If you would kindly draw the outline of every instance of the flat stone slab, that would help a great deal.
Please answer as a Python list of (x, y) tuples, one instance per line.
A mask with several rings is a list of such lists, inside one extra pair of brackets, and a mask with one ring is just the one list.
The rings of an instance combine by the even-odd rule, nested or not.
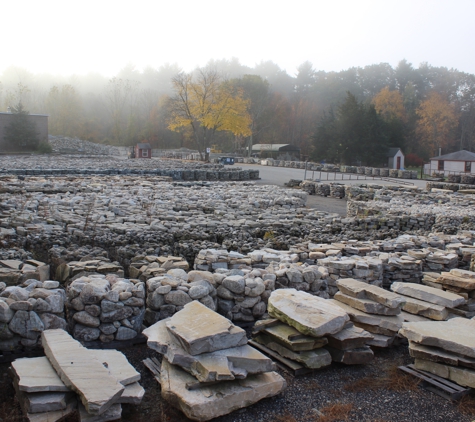
[(406, 312), (417, 315), (420, 315), (430, 319), (439, 321), (443, 321), (447, 319), (449, 313), (447, 309), (443, 306), (408, 297), (406, 298), (406, 302), (403, 306), (403, 310)]
[(335, 349), (343, 350), (347, 350), (360, 348), (364, 348), (368, 341), (374, 339), (374, 336), (362, 328), (356, 327), (351, 324), (351, 326), (343, 328), (340, 332), (332, 335), (327, 335), (328, 341), (328, 346)]
[[(324, 337), (317, 338), (312, 336), (307, 336), (301, 333), (296, 329), (274, 318), (273, 323), (268, 323), (269, 320), (257, 321), (254, 327), (255, 332), (262, 331), (271, 336), (274, 340), (274, 341), (295, 352), (312, 350), (323, 347), (324, 345), (328, 344), (328, 339)], [(265, 328), (260, 328), (265, 326)]]
[[(468, 277), (457, 276), (451, 273), (446, 272), (442, 272), (440, 276), (435, 281), (435, 283), (451, 286), (471, 291), (471, 290), (475, 290), (475, 279)], [(462, 273), (457, 273), (460, 274)]]
[(241, 346), (247, 343), (246, 331), (232, 324), (229, 320), (208, 308), (196, 300), (185, 305), (183, 309), (172, 316), (166, 323), (166, 327), (170, 333), (189, 354), (196, 355), (234, 347)]
[(475, 358), (471, 358), (455, 354), (436, 347), (426, 346), (416, 343), (409, 341), (409, 352), (412, 357), (453, 366), (461, 366), (473, 369), (475, 369)]
[(332, 358), (332, 361), (349, 365), (362, 364), (366, 364), (372, 361), (374, 357), (374, 354), (370, 347), (366, 346), (365, 347), (343, 350), (334, 348), (330, 346), (324, 346), (329, 352)]
[(29, 422), (56, 422), (64, 419), (64, 417), (72, 413), (76, 410), (78, 405), (77, 401), (74, 397), (67, 405), (65, 409), (61, 410), (47, 412), (37, 413), (26, 413), (26, 416)]
[(437, 363), (426, 360), (416, 358), (414, 364), (415, 368), (421, 370), (429, 372), (443, 378), (454, 382), (462, 386), (470, 387), (475, 389), (475, 371), (470, 369), (446, 365), (445, 364)]
[(268, 314), (295, 328), (303, 334), (317, 337), (321, 337), (330, 334), (334, 334), (340, 331), (349, 319), (348, 314), (340, 308), (327, 300), (304, 292), (293, 289), (281, 289), (273, 291), (268, 302)]
[(129, 362), (125, 355), (119, 351), (111, 349), (95, 349), (93, 350), (88, 350), (89, 353), (93, 354), (95, 358), (105, 366), (111, 375), (120, 383), (124, 386), (140, 381), (141, 375)]
[(447, 321), (434, 321), (422, 322), (404, 323), (402, 328), (398, 333), (413, 342), (428, 346), (438, 347), (444, 350), (468, 357), (475, 358), (475, 336), (469, 334), (475, 331), (475, 321), (462, 318), (454, 318)]
[(399, 294), (421, 300), (427, 302), (445, 307), (452, 308), (462, 305), (467, 301), (462, 296), (436, 288), (420, 284), (399, 282), (393, 282), (390, 289)]
[(340, 291), (345, 295), (360, 299), (367, 299), (378, 303), (386, 307), (394, 309), (400, 307), (404, 302), (406, 300), (396, 293), (390, 292), (382, 288), (349, 278), (336, 280), (336, 284)]
[(119, 399), (123, 392), (124, 388), (109, 372), (107, 368), (91, 354), (88, 350), (75, 340), (64, 330), (57, 329), (55, 330), (46, 330), (42, 332), (42, 343), (46, 355), (52, 365), (66, 386), (77, 392), (88, 413), (96, 415), (102, 414)]
[(130, 404), (139, 405), (141, 402), (145, 393), (144, 389), (138, 382), (134, 382), (134, 383), (126, 385), (123, 393), (119, 400), (120, 403), (123, 404), (125, 403)]
[(16, 359), (11, 365), (13, 373), (18, 380), (18, 386), (20, 391), (32, 393), (37, 392), (68, 392), (71, 390), (62, 381), (52, 366), (47, 357), (37, 357), (35, 358), (26, 358)]
[(393, 315), (391, 316), (398, 315), (402, 310), (398, 307), (394, 308), (390, 308), (369, 299), (365, 299), (349, 296), (345, 294), (340, 291), (334, 295), (334, 299), (366, 313), (380, 315)]
[(276, 352), (281, 356), (295, 361), (300, 363), (309, 368), (316, 369), (331, 365), (332, 360), (330, 354), (326, 349), (322, 348), (306, 351), (295, 352), (274, 341), (273, 338), (265, 333), (260, 333), (252, 339)]
[(372, 340), (368, 340), (367, 345), (370, 346), (382, 348), (386, 348), (391, 346), (394, 341), (396, 337), (397, 336), (387, 336), (379, 334), (373, 334), (373, 338)]
[(175, 407), (182, 411), (189, 419), (197, 421), (206, 421), (230, 413), (235, 410), (249, 406), (265, 398), (275, 396), (284, 390), (286, 386), (285, 380), (275, 372), (270, 372), (250, 376), (242, 380), (226, 381), (211, 385), (205, 385), (200, 388), (189, 390), (185, 387), (196, 382), (193, 376), (175, 365), (171, 365), (167, 360), (163, 358), (161, 369), (161, 383), (162, 397)]
[(121, 418), (122, 411), (122, 407), (120, 403), (114, 404), (101, 415), (93, 415), (87, 412), (85, 408), (80, 402), (78, 406), (79, 414), (79, 422), (104, 422), (113, 421), (117, 420)]
[(161, 354), (165, 356), (169, 363), (179, 366), (194, 376), (201, 382), (212, 382), (228, 380), (233, 380), (236, 378), (244, 378), (249, 374), (256, 374), (275, 370), (275, 365), (271, 359), (247, 344), (240, 346), (208, 353), (197, 355), (192, 355), (182, 348), (180, 343), (171, 335), (167, 328), (168, 319), (159, 321), (142, 332), (148, 339), (147, 345)]

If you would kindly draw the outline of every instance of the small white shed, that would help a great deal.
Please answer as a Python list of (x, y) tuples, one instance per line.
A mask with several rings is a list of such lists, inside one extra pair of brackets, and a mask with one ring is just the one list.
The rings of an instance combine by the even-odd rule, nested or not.
[(388, 168), (391, 169), (403, 169), (404, 167), (404, 155), (400, 148), (395, 147), (393, 148), (389, 148), (387, 156), (388, 158)]
[(475, 153), (464, 150), (434, 157), (430, 159), (430, 163), (425, 165), (425, 174), (444, 173), (445, 175), (457, 173), (475, 173)]

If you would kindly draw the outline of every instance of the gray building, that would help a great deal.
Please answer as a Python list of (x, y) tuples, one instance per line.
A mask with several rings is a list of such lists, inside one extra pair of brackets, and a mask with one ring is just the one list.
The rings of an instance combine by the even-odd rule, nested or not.
[[(13, 113), (0, 112), (0, 152), (11, 151), (17, 151), (18, 147), (6, 144), (8, 143), (5, 140), (5, 129), (12, 121), (14, 117)], [(40, 142), (48, 140), (48, 115), (36, 114), (29, 114), (27, 118), (34, 123), (36, 127), (36, 131)]]

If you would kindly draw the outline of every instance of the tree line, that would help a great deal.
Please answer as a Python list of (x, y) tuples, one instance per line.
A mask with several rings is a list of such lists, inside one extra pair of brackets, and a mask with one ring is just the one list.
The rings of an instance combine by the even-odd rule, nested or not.
[(301, 148), (301, 158), (346, 163), (363, 162), (369, 165), (378, 162), (389, 147), (401, 147), (405, 153), (425, 160), (437, 154), (439, 148), (445, 153), (461, 149), (474, 150), (475, 143), (475, 75), (423, 63), (417, 68), (403, 59), (395, 68), (385, 63), (352, 68), (338, 72), (317, 71), (310, 62), (303, 62), (291, 76), (272, 61), (262, 62), (251, 68), (240, 64), (238, 59), (211, 61), (204, 67), (188, 73), (175, 64), (138, 71), (130, 63), (110, 79), (97, 74), (63, 77), (48, 75), (34, 75), (23, 69), (11, 67), (0, 76), (0, 109), (20, 105), (32, 113), (49, 114), (49, 134), (75, 137), (100, 143), (128, 146), (147, 139), (154, 148), (193, 148), (203, 152), (212, 145), (218, 145), (221, 151), (246, 151), (247, 146), (258, 143), (294, 144)]

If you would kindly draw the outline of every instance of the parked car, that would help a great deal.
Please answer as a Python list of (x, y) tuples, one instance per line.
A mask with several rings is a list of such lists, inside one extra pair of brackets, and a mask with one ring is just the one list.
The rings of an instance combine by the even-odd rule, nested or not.
[(234, 157), (220, 157), (219, 161), (220, 161), (221, 164), (226, 165), (234, 165)]

